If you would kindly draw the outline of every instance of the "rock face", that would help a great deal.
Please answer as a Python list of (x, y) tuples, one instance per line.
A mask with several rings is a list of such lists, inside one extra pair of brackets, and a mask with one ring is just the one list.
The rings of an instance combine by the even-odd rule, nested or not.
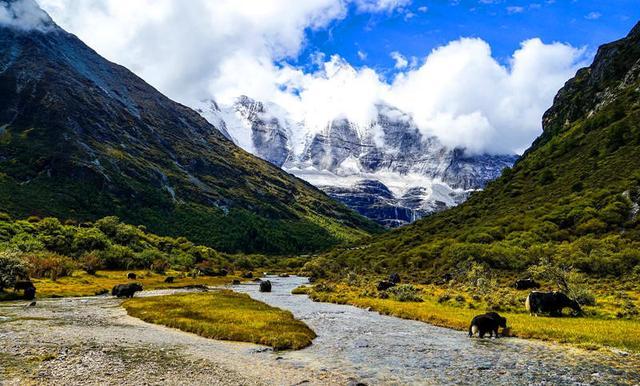
[[(50, 215), (80, 221), (92, 220), (109, 215), (117, 215), (129, 223), (145, 225), (156, 233), (177, 236), (188, 235), (191, 240), (224, 251), (262, 252), (283, 254), (322, 249), (345, 239), (355, 239), (379, 228), (374, 224), (330, 199), (319, 190), (241, 149), (226, 138), (229, 134), (221, 121), (212, 125), (196, 112), (167, 98), (125, 68), (107, 61), (73, 35), (63, 31), (45, 15), (36, 27), (21, 23), (19, 11), (11, 24), (0, 22), (0, 209), (17, 217)], [(275, 138), (259, 135), (270, 123), (256, 121), (256, 142), (266, 153)], [(220, 111), (216, 104), (208, 104), (208, 111)], [(249, 108), (248, 113), (253, 120), (258, 110)]]
[(341, 201), (361, 214), (385, 226), (394, 227), (412, 222), (428, 214), (456, 205), (465, 200), (470, 191), (482, 189), (486, 183), (499, 176), (503, 168), (511, 166), (518, 158), (514, 155), (469, 155), (462, 149), (448, 149), (434, 137), (426, 137), (421, 134), (410, 116), (388, 105), (377, 105), (377, 118), (364, 128), (345, 119), (333, 120), (323, 129), (313, 134), (299, 135), (307, 132), (303, 122), (290, 122), (275, 104), (266, 105), (243, 95), (227, 112), (205, 117), (213, 121), (223, 119), (234, 141), (247, 150), (320, 188), (332, 197)]

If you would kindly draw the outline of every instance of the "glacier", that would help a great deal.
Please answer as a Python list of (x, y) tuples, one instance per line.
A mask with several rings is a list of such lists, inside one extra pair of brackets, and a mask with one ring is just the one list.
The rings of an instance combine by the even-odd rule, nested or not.
[(294, 121), (281, 106), (274, 103), (257, 101), (247, 96), (240, 96), (230, 106), (221, 106), (213, 100), (202, 101), (195, 109), (232, 141), (247, 151), (312, 184), (361, 214), (387, 227), (402, 226), (435, 212), (460, 204), (475, 190), (481, 189), (490, 181), (498, 177), (504, 168), (511, 167), (518, 158), (517, 154), (469, 154), (465, 149), (445, 147), (435, 136), (424, 136), (409, 115), (392, 106), (383, 103), (376, 105), (377, 116), (367, 125), (357, 124), (346, 119), (330, 119), (322, 130), (309, 130), (303, 122)]

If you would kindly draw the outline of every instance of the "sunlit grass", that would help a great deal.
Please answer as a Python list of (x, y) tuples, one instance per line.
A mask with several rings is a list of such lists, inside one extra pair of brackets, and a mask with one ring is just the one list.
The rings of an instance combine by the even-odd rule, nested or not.
[(209, 338), (256, 343), (272, 347), (277, 350), (288, 349), (299, 349), (309, 346), (316, 335), (306, 324), (295, 319), (290, 312), (275, 308), (251, 298), (247, 295), (225, 290), (215, 292), (139, 298), (135, 298), (125, 301), (123, 305), (129, 314), (145, 321), (175, 328)]
[[(198, 285), (219, 285), (230, 284), (237, 276), (214, 277), (204, 276), (200, 276), (195, 278), (187, 277), (180, 278), (180, 272), (169, 272), (165, 275), (162, 275), (142, 270), (134, 270), (132, 271), (99, 271), (94, 275), (90, 275), (83, 271), (75, 271), (72, 276), (59, 278), (55, 281), (48, 279), (34, 279), (38, 297), (57, 297), (90, 296), (106, 291), (110, 291), (113, 286), (134, 281), (142, 284), (145, 290), (169, 288), (177, 288)], [(130, 272), (136, 273), (137, 277), (135, 280), (128, 280), (126, 275)], [(174, 283), (165, 283), (164, 281), (167, 276), (173, 276), (176, 278)]]
[[(634, 319), (616, 319), (597, 317), (564, 317), (560, 318), (544, 317), (535, 317), (523, 312), (499, 312), (503, 316), (507, 317), (511, 335), (523, 338), (532, 338), (572, 344), (586, 348), (601, 347), (605, 346), (640, 352), (640, 320)], [(336, 286), (334, 291), (330, 292), (311, 291), (307, 290), (313, 300), (318, 301), (348, 304), (364, 308), (369, 308), (382, 314), (426, 322), (434, 325), (467, 331), (470, 321), (474, 316), (486, 312), (480, 309), (474, 309), (464, 308), (438, 303), (437, 298), (427, 295), (423, 296), (423, 302), (402, 302), (386, 299), (360, 296), (358, 290), (347, 286)]]

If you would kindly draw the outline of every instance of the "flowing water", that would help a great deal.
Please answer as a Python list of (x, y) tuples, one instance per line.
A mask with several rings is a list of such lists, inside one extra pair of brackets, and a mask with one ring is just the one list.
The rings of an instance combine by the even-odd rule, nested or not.
[(318, 335), (311, 346), (302, 350), (271, 354), (299, 366), (348, 374), (359, 382), (370, 384), (506, 384), (512, 385), (529, 384), (553, 385), (564, 384), (640, 384), (640, 362), (637, 356), (624, 353), (590, 352), (565, 346), (513, 338), (487, 339), (469, 338), (467, 333), (383, 315), (350, 306), (314, 302), (304, 295), (291, 295), (291, 289), (308, 282), (302, 277), (269, 277), (273, 285), (272, 293), (260, 293), (257, 284), (245, 284), (233, 286), (234, 291), (247, 293), (254, 298), (274, 306), (291, 311), (296, 317), (309, 325)]

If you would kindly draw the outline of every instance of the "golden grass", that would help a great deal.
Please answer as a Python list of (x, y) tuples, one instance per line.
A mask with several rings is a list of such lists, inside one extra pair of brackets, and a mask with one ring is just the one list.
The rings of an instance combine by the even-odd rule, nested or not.
[[(503, 316), (507, 317), (511, 335), (523, 338), (532, 338), (563, 343), (568, 343), (587, 348), (613, 347), (625, 350), (640, 352), (640, 320), (634, 319), (611, 319), (591, 317), (565, 317), (561, 318), (543, 317), (532, 317), (528, 313), (508, 312), (499, 312)], [(424, 302), (401, 302), (393, 300), (359, 296), (358, 290), (347, 286), (337, 286), (335, 292), (326, 292), (310, 291), (311, 298), (316, 301), (349, 304), (364, 308), (369, 308), (382, 314), (426, 322), (434, 325), (467, 331), (471, 318), (485, 311), (464, 308), (438, 303), (435, 297), (423, 296)]]
[[(83, 271), (75, 271), (72, 276), (59, 278), (55, 281), (48, 279), (33, 279), (37, 292), (37, 297), (62, 297), (91, 296), (99, 293), (102, 291), (111, 291), (113, 286), (130, 282), (137, 282), (142, 284), (145, 290), (172, 288), (176, 288), (199, 285), (219, 285), (230, 284), (233, 279), (238, 279), (238, 276), (214, 277), (202, 276), (194, 278), (188, 277), (182, 278), (178, 278), (180, 272), (169, 272), (165, 275), (156, 274), (148, 271), (135, 270), (131, 271), (99, 271), (94, 275), (90, 275)], [(136, 273), (138, 279), (134, 280), (128, 280), (126, 275), (130, 272)], [(165, 283), (164, 281), (167, 276), (172, 276), (176, 277), (174, 283)]]
[(196, 334), (208, 338), (255, 343), (272, 347), (277, 350), (288, 349), (299, 349), (309, 346), (316, 335), (306, 324), (295, 319), (290, 312), (275, 308), (251, 298), (247, 295), (225, 290), (215, 292), (139, 298), (134, 298), (126, 301), (122, 304), (130, 315), (152, 323), (160, 324)]

